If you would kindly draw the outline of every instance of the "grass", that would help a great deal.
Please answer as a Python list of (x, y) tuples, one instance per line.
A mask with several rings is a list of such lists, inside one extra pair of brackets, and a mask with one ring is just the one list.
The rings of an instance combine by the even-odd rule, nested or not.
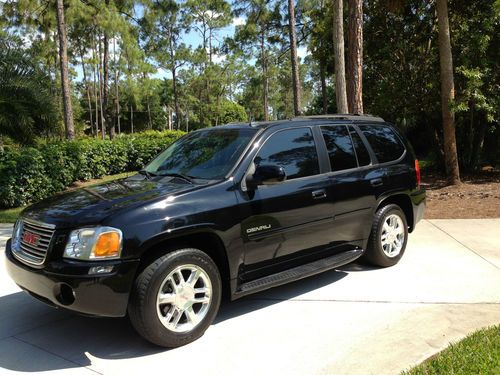
[(23, 207), (12, 208), (8, 209), (0, 210), (0, 223), (15, 223), (20, 213), (25, 207), (26, 206), (21, 206)]
[[(118, 174), (106, 176), (100, 179), (95, 179), (87, 181), (74, 183), (72, 187), (71, 185), (67, 190), (73, 190), (77, 188), (94, 186), (104, 182), (108, 182), (127, 177), (135, 173), (136, 172), (126, 172)], [(0, 223), (15, 223), (18, 217), (21, 212), (26, 206), (20, 207), (0, 210)]]
[(408, 371), (404, 371), (401, 375), (462, 375), (479, 374), (483, 375), (494, 374), (500, 374), (500, 325), (479, 330), (460, 341), (451, 345), (446, 349)]

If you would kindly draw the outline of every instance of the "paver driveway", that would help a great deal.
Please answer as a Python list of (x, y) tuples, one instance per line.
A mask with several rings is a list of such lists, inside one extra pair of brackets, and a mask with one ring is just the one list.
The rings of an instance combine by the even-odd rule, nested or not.
[[(151, 346), (136, 335), (126, 319), (95, 319), (77, 316), (45, 306), (19, 290), (5, 275), (2, 261), (0, 268), (0, 373), (21, 372), (41, 372), (71, 374), (144, 374), (149, 372), (205, 374), (395, 374), (424, 359), (475, 329), (500, 322), (500, 219), (485, 220), (424, 220), (410, 237), (406, 255), (398, 265), (387, 269), (373, 269), (355, 264), (251, 296), (223, 306), (215, 323), (201, 339), (192, 344), (173, 350), (164, 350)], [(0, 245), (3, 251), (2, 235), (9, 236), (10, 230), (0, 226)]]

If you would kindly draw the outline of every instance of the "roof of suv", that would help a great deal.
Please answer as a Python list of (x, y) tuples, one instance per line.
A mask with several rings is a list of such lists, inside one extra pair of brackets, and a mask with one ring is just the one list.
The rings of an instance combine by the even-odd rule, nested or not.
[(382, 123), (386, 123), (383, 119), (379, 117), (369, 115), (347, 114), (328, 114), (324, 115), (302, 116), (286, 120), (281, 120), (267, 121), (231, 123), (222, 126), (240, 127), (243, 126), (249, 126), (261, 128), (266, 128), (270, 126), (289, 124), (290, 126), (319, 121), (321, 123), (331, 121), (346, 121), (361, 122)]
[(378, 117), (367, 114), (366, 115), (354, 114), (326, 114), (322, 115), (303, 116), (294, 118), (293, 120), (340, 120), (359, 121), (382, 122), (386, 122), (380, 117)]

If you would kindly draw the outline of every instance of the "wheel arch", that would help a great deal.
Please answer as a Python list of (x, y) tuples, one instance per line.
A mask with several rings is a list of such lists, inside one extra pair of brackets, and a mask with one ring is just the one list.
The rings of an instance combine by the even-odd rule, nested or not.
[(379, 202), (374, 212), (374, 213), (384, 206), (391, 204), (395, 204), (400, 207), (405, 215), (407, 221), (408, 227), (408, 232), (411, 233), (414, 228), (414, 218), (412, 201), (408, 195), (403, 193), (396, 194), (385, 197), (381, 200)]
[(165, 254), (181, 248), (195, 248), (200, 250), (207, 254), (215, 263), (219, 270), (223, 287), (223, 296), (227, 296), (230, 290), (230, 272), (226, 249), (223, 241), (219, 235), (209, 228), (205, 228), (194, 231), (189, 231), (181, 233), (177, 233), (171, 236), (164, 236), (156, 240), (154, 244), (144, 247), (142, 252), (140, 263), (137, 270), (137, 275), (154, 260)]

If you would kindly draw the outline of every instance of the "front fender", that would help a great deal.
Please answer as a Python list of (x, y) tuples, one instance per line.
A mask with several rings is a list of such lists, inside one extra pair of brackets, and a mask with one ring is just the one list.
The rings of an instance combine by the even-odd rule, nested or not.
[(150, 249), (163, 242), (175, 240), (177, 238), (183, 237), (195, 234), (202, 233), (209, 233), (214, 234), (220, 237), (217, 233), (216, 227), (216, 223), (205, 222), (207, 223), (202, 223), (194, 224), (176, 228), (171, 228), (157, 234), (141, 243), (139, 247), (141, 255)]

